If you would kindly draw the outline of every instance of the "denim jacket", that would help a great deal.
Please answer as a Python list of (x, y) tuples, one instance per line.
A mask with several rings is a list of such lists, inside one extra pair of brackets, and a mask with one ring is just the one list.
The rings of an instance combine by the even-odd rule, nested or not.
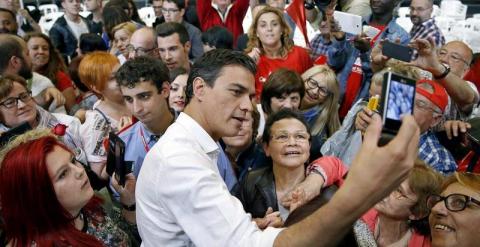
[[(344, 96), (347, 82), (356, 59), (359, 57), (361, 61), (361, 65), (363, 73), (363, 77), (361, 87), (359, 93), (354, 101), (354, 102), (362, 98), (367, 97), (371, 79), (373, 73), (370, 67), (370, 55), (371, 49), (364, 53), (362, 53), (354, 47), (353, 43), (347, 41), (354, 36), (348, 33), (345, 39), (338, 41), (334, 39), (328, 49), (327, 53), (329, 66), (337, 72), (337, 77), (340, 87), (340, 102), (342, 101)], [(386, 39), (394, 41), (398, 38), (400, 39), (400, 43), (405, 45), (409, 43), (410, 37), (408, 33), (392, 19), (382, 33), (375, 43), (375, 46), (381, 39)], [(363, 20), (363, 25), (368, 25), (371, 19), (371, 15)]]
[[(68, 25), (64, 16), (60, 16), (55, 22), (49, 32), (49, 36), (52, 42), (61, 54), (65, 62), (68, 63), (68, 57), (72, 58), (75, 55), (78, 42), (72, 31)], [(94, 29), (93, 22), (85, 18), (81, 17), (86, 24), (90, 33)]]

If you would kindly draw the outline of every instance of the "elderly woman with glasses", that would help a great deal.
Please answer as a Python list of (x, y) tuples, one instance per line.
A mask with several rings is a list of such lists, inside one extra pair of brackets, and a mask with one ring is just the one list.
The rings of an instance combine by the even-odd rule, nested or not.
[(321, 156), (319, 152), (322, 145), (325, 141), (328, 138), (340, 128), (340, 123), (338, 113), (339, 85), (334, 71), (324, 65), (316, 65), (302, 74), (302, 78), (305, 86), (305, 93), (300, 105), (300, 109), (310, 128), (312, 133), (312, 145), (314, 152), (318, 152), (318, 155), (312, 154), (310, 155), (316, 157)]
[(478, 246), (480, 242), (480, 236), (479, 232), (480, 226), (480, 175), (472, 173), (455, 173), (446, 179), (442, 187), (442, 192), (438, 195), (432, 195), (427, 198), (427, 207), (431, 209), (429, 220), (433, 247), (464, 246)]
[(301, 115), (289, 109), (282, 109), (268, 118), (262, 138), (263, 143), (266, 156), (270, 157), (273, 165), (257, 169), (248, 172), (239, 186), (239, 198), (243, 205), (246, 212), (251, 213), (254, 220), (261, 229), (268, 227), (266, 226), (280, 227), (289, 214), (289, 210), (280, 204), (281, 199), (297, 185), (305, 179), (305, 163), (308, 162), (310, 146), (310, 132), (307, 124)]
[(39, 128), (54, 128), (61, 125), (66, 126), (66, 130), (62, 140), (75, 154), (76, 159), (86, 164), (86, 157), (81, 140), (79, 132), (80, 124), (79, 120), (73, 117), (64, 114), (50, 113), (37, 105), (30, 92), (27, 88), (27, 83), (23, 78), (12, 75), (4, 75), (0, 77), (0, 132), (5, 132), (11, 129), (19, 126), (26, 122), (34, 129)]

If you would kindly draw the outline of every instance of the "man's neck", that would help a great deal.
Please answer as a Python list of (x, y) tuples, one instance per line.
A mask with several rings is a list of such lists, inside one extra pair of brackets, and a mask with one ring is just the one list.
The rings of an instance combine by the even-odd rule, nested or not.
[(202, 107), (198, 105), (198, 99), (194, 98), (192, 98), (190, 102), (185, 108), (183, 112), (184, 113), (186, 114), (199, 124), (208, 134), (216, 143), (220, 138), (220, 136), (217, 136), (210, 127), (207, 120), (208, 117), (203, 113), (204, 109), (200, 108)]
[(80, 20), (80, 15), (74, 15), (67, 12), (65, 12), (65, 18), (70, 21), (73, 22), (78, 23), (81, 19)]
[(102, 10), (103, 9), (100, 8), (96, 9), (96, 10), (92, 12), (92, 18), (93, 16), (92, 20), (96, 23), (98, 23), (102, 21)]
[(393, 16), (394, 15), (386, 13), (384, 14), (379, 14), (377, 15), (373, 14), (371, 19), (370, 24), (385, 25), (386, 25), (392, 20)]
[(157, 135), (163, 135), (163, 134), (169, 126), (173, 123), (174, 119), (174, 117), (172, 113), (168, 110), (165, 112), (169, 112), (165, 115), (161, 117), (163, 118), (157, 120), (153, 120), (152, 123), (144, 123), (145, 126), (152, 134)]

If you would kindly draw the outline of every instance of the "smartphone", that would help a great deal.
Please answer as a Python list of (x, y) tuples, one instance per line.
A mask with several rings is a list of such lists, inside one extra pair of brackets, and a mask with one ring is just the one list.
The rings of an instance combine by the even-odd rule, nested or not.
[(399, 60), (406, 62), (410, 62), (413, 54), (413, 49), (410, 47), (403, 45), (391, 42), (387, 40), (383, 43), (382, 50), (382, 52), (385, 56)]
[(384, 76), (380, 108), (380, 112), (382, 116), (382, 122), (383, 126), (382, 131), (382, 135), (379, 144), (383, 145), (385, 144), (396, 135), (401, 125), (402, 116), (413, 114), (416, 86), (416, 81), (410, 78), (392, 73), (393, 72), (387, 72)]
[(106, 171), (111, 177), (115, 171), (116, 179), (120, 185), (124, 187), (126, 179), (125, 178), (128, 173), (131, 173), (131, 162), (127, 162), (124, 160), (125, 152), (125, 144), (119, 136), (112, 132), (109, 132), (109, 144), (107, 156), (107, 164)]
[(32, 128), (28, 122), (24, 122), (18, 126), (11, 129), (1, 134), (0, 139), (0, 148), (5, 146), (11, 139), (26, 132), (30, 130), (32, 130)]
[(334, 11), (334, 15), (333, 13), (334, 18), (338, 23), (342, 31), (348, 33), (355, 35), (360, 35), (362, 32), (362, 18), (361, 16), (343, 12), (338, 11)]

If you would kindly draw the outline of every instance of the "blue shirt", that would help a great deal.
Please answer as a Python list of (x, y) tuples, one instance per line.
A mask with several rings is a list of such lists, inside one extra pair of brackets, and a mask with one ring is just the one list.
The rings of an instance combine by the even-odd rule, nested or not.
[(147, 152), (151, 149), (158, 139), (152, 132), (148, 130), (142, 122), (138, 121), (125, 131), (120, 133), (119, 136), (125, 143), (125, 161), (133, 161), (132, 171), (137, 178)]
[[(370, 67), (370, 54), (371, 50), (363, 53), (358, 50), (354, 47), (352, 42), (348, 41), (354, 35), (347, 34), (345, 40), (337, 41), (335, 38), (330, 44), (328, 41), (324, 41), (321, 35), (317, 37), (315, 41), (318, 47), (313, 49), (321, 49), (318, 51), (313, 51), (313, 54), (324, 54), (326, 52), (328, 65), (334, 69), (337, 73), (337, 78), (339, 82), (340, 90), (340, 102), (342, 101), (345, 92), (347, 81), (357, 58), (360, 58), (363, 75), (361, 87), (355, 101), (368, 96), (368, 92), (370, 85), (370, 81), (373, 73)], [(375, 45), (383, 39), (394, 41), (398, 38), (401, 44), (406, 45), (410, 42), (410, 37), (408, 33), (392, 19), (385, 28), (376, 41)], [(368, 25), (371, 20), (371, 15), (363, 20), (363, 25)], [(328, 44), (328, 48), (324, 47)]]
[(443, 174), (448, 175), (456, 171), (457, 167), (455, 160), (451, 154), (439, 141), (433, 132), (429, 131), (420, 136), (419, 145), (419, 158), (434, 169)]

